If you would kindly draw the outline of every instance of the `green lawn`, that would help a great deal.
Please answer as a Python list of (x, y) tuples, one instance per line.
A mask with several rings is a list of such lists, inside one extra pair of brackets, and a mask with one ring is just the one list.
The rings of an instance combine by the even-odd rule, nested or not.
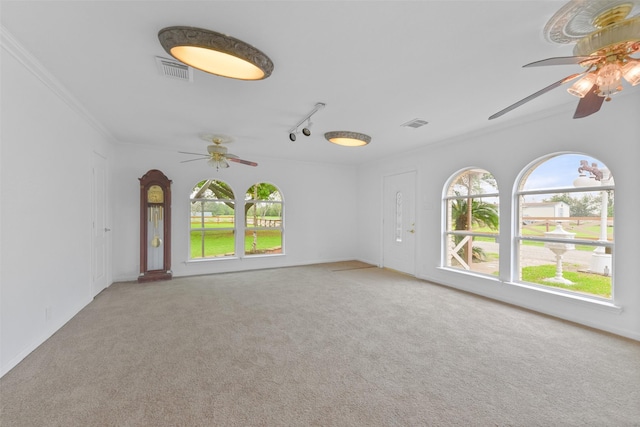
[[(539, 266), (524, 267), (522, 270), (522, 280), (527, 282), (541, 284), (548, 286), (562, 288), (578, 292), (581, 292), (607, 298), (611, 298), (611, 277), (576, 271), (563, 271), (563, 277), (573, 282), (573, 285), (565, 285), (546, 282), (543, 279), (555, 277), (556, 265), (541, 265)], [(573, 267), (569, 266), (564, 269)]]
[(258, 230), (257, 247), (255, 253), (253, 251), (253, 243), (254, 239), (252, 231), (245, 231), (245, 254), (249, 255), (254, 254), (273, 253), (282, 253), (282, 236), (280, 230)]
[[(576, 270), (577, 265), (563, 264), (563, 277), (573, 282), (573, 285), (564, 285), (545, 281), (544, 279), (555, 277), (556, 272), (556, 268), (555, 264), (544, 265), (525, 267), (522, 270), (522, 281), (532, 283), (541, 284), (547, 286), (561, 288), (569, 290), (607, 298), (611, 298), (611, 277), (577, 271), (567, 271), (572, 269)], [(497, 254), (487, 253), (487, 261), (497, 259)], [(498, 271), (491, 273), (497, 277)]]
[[(233, 230), (206, 230), (204, 240), (204, 251), (202, 243), (202, 234), (199, 230), (191, 233), (191, 259), (231, 256), (235, 254), (235, 238)], [(245, 254), (249, 255), (254, 254), (277, 253), (281, 253), (282, 243), (282, 236), (280, 230), (258, 230), (257, 249), (255, 253), (252, 254), (253, 232), (248, 230), (245, 234)], [(214, 226), (206, 228), (219, 228)]]

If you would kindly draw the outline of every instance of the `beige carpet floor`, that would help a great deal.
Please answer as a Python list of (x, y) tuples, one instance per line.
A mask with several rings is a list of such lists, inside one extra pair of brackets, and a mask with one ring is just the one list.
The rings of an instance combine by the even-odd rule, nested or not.
[(640, 343), (576, 325), (357, 262), (349, 262), (183, 278), (147, 284), (114, 283), (52, 337), (0, 380), (1, 426), (501, 426), (640, 426)]

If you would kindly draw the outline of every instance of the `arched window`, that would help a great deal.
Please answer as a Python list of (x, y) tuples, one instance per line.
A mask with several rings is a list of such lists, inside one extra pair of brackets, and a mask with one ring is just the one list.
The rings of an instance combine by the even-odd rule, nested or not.
[(444, 202), (446, 215), (446, 228), (444, 234), (444, 266), (480, 273), (497, 275), (499, 270), (499, 247), (497, 242), (499, 234), (499, 213), (498, 209), (499, 199), (496, 181), (490, 172), (480, 169), (467, 169), (457, 174), (451, 178), (445, 192)]
[(277, 187), (271, 184), (262, 182), (254, 185), (247, 189), (245, 196), (245, 255), (249, 256), (273, 254), (283, 254), (283, 198)]
[(612, 299), (613, 252), (614, 188), (613, 176), (605, 164), (594, 158), (580, 154), (561, 154), (536, 162), (524, 171), (516, 191), (518, 222), (516, 237), (519, 281), (552, 288), (561, 292), (568, 292), (606, 299)]
[(198, 183), (193, 187), (190, 199), (191, 205), (190, 236), (190, 259), (198, 259), (235, 256), (235, 195), (229, 185), (222, 181), (216, 180), (205, 180)]

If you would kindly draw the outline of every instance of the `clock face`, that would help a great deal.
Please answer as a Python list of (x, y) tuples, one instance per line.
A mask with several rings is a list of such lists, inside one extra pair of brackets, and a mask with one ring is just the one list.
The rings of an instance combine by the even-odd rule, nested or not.
[(150, 203), (163, 203), (164, 201), (164, 194), (163, 190), (160, 186), (156, 185), (153, 185), (148, 189), (147, 194), (147, 202)]

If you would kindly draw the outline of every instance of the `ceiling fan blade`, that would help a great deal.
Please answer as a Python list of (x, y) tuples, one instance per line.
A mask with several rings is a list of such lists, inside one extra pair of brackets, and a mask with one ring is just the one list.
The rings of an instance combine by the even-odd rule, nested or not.
[(210, 157), (209, 156), (208, 154), (198, 153), (187, 152), (179, 151), (178, 153), (184, 154), (195, 155), (206, 157)]
[(209, 158), (207, 157), (203, 157), (201, 158), (191, 159), (182, 161), (179, 163), (193, 162), (191, 161), (205, 160)]
[(594, 89), (596, 86), (595, 84), (584, 97), (580, 99), (576, 110), (573, 117), (574, 119), (583, 118), (588, 116), (594, 113), (599, 111), (605, 99), (605, 98), (598, 95)]
[(258, 166), (258, 163), (250, 161), (237, 158), (228, 158), (228, 160), (238, 163), (250, 166)]
[(530, 63), (522, 66), (525, 67), (545, 66), (552, 65), (566, 65), (587, 63), (592, 62), (596, 62), (605, 58), (601, 56), (570, 56), (568, 57), (554, 57), (541, 60)]
[(578, 74), (573, 74), (562, 79), (536, 92), (521, 100), (498, 112), (489, 117), (489, 120), (491, 120), (501, 116), (510, 111), (558, 87), (565, 83), (574, 79), (586, 73), (576, 73)]

